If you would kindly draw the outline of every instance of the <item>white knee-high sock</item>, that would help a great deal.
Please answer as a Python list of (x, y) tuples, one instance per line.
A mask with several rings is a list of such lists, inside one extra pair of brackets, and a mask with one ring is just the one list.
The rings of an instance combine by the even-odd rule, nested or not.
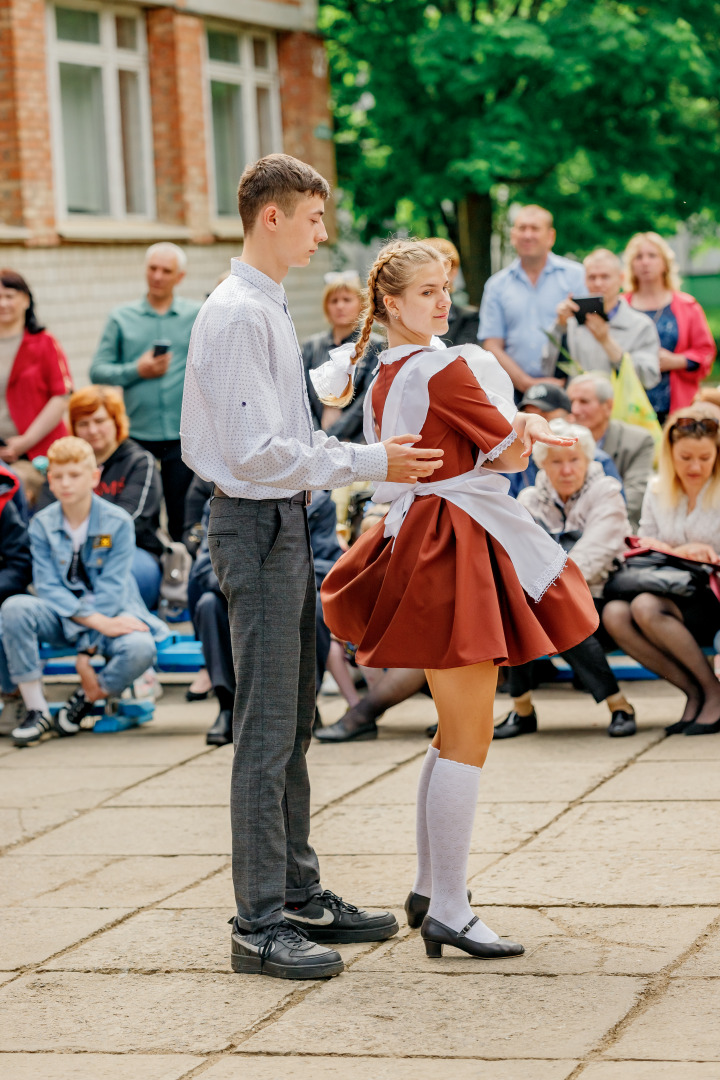
[[(432, 772), (427, 797), (427, 824), (432, 870), (432, 886), (429, 916), (458, 932), (475, 916), (467, 900), (467, 866), (481, 773), (481, 768), (438, 757)], [(485, 943), (496, 941), (499, 936), (478, 920), (467, 934), (466, 938)]]
[(416, 827), (417, 869), (412, 891), (427, 897), (431, 896), (432, 882), (431, 862), (428, 835), (426, 807), (428, 789), (433, 769), (440, 753), (432, 744), (428, 750), (420, 772), (417, 790)]
[(22, 682), (17, 685), (19, 689), (24, 703), (28, 711), (37, 710), (48, 716), (50, 715), (49, 707), (46, 699), (44, 693), (43, 685), (41, 679), (28, 682)]

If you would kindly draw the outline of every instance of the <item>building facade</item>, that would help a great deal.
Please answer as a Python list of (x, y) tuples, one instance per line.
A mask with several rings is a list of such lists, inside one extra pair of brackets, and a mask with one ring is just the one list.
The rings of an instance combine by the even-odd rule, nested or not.
[[(185, 247), (190, 265), (180, 293), (200, 299), (210, 292), (242, 246), (242, 231), (234, 194), (243, 165), (266, 153), (280, 150), (303, 158), (333, 181), (335, 174), (324, 45), (315, 32), (316, 0), (181, 0), (166, 4), (85, 0), (0, 0), (0, 264), (24, 274), (34, 292), (39, 316), (65, 348), (77, 386), (86, 381), (88, 365), (107, 314), (114, 305), (135, 299), (143, 292), (143, 253), (149, 244), (166, 238)], [(322, 327), (320, 292), (331, 254), (321, 247), (311, 267), (288, 277), (288, 293), (301, 337)]]

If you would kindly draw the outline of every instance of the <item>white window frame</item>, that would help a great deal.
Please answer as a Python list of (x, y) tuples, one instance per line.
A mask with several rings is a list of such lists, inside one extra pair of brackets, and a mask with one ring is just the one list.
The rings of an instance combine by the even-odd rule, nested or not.
[[(142, 10), (120, 4), (111, 6), (85, 0), (58, 0), (58, 4), (48, 3), (46, 10), (52, 148), (53, 152), (57, 217), (59, 221), (101, 221), (106, 220), (151, 221), (156, 218), (155, 185), (146, 27)], [(60, 87), (60, 63), (67, 63), (100, 68), (103, 91), (106, 165), (108, 185), (109, 215), (94, 215), (69, 212), (67, 204)], [(142, 179), (145, 190), (146, 213), (127, 213), (123, 162), (120, 99), (118, 73), (121, 69), (138, 75), (142, 152)], [(55, 6), (95, 12), (98, 16), (100, 25), (100, 44), (66, 41), (57, 38)], [(137, 48), (133, 50), (118, 48), (115, 43), (115, 16), (131, 17), (137, 25)]]
[[(205, 76), (204, 85), (208, 157), (208, 174), (211, 186), (213, 211), (216, 218), (226, 222), (232, 215), (220, 213), (217, 203), (216, 162), (210, 83), (215, 81), (241, 86), (242, 115), (244, 128), (246, 161), (251, 163), (261, 155), (256, 108), (256, 87), (269, 89), (271, 118), (270, 152), (283, 152), (278, 63), (275, 35), (252, 27), (207, 22), (205, 26), (204, 43)], [(240, 63), (235, 64), (209, 58), (208, 31), (215, 31), (236, 36), (239, 40)], [(255, 68), (253, 56), (253, 38), (265, 40), (268, 47), (268, 68)]]

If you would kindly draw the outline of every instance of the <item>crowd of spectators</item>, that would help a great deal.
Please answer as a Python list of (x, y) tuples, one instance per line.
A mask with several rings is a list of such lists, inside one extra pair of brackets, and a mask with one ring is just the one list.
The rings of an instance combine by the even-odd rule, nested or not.
[[(496, 356), (513, 381), (519, 409), (543, 414), (559, 434), (577, 436), (574, 448), (536, 446), (527, 470), (510, 476), (510, 492), (577, 562), (590, 588), (602, 621), (598, 632), (562, 656), (573, 671), (574, 685), (608, 706), (611, 737), (635, 733), (635, 711), (619, 687), (607, 654), (619, 648), (685, 693), (686, 707), (670, 733), (703, 734), (720, 730), (720, 684), (706, 655), (720, 629), (720, 593), (710, 571), (720, 564), (720, 390), (702, 384), (711, 370), (716, 347), (700, 304), (680, 288), (673, 251), (655, 232), (632, 237), (622, 257), (598, 247), (581, 263), (555, 255), (553, 217), (539, 206), (522, 207), (510, 232), (518, 258), (486, 283), (480, 310), (454, 301), (445, 344), (479, 343)], [(17, 746), (79, 732), (103, 701), (108, 710), (152, 672), (157, 644), (169, 631), (160, 614), (169, 554), (182, 543), (189, 569), (185, 583), (187, 611), (206, 663), (185, 696), (192, 702), (214, 694), (220, 709), (206, 741), (217, 746), (231, 741), (235, 680), (227, 605), (211, 563), (205, 532), (213, 486), (192, 473), (181, 459), (179, 428), (183, 381), (192, 324), (201, 305), (175, 294), (186, 272), (186, 254), (173, 244), (159, 243), (146, 252), (144, 296), (111, 311), (90, 367), (91, 384), (73, 391), (67, 360), (58, 342), (39, 324), (29, 283), (13, 270), (0, 270), (0, 677), (5, 701), (18, 701)], [(372, 670), (355, 667), (352, 643), (332, 640), (317, 595), (317, 690), (328, 672), (349, 705), (341, 719), (326, 728), (316, 719), (315, 736), (328, 743), (375, 737), (384, 711), (427, 687), (422, 669)], [(365, 293), (356, 271), (328, 273), (321, 303), (328, 327), (304, 342), (302, 356), (313, 423), (340, 440), (363, 442), (363, 405), (384, 340), (376, 334), (356, 371), (354, 401), (342, 411), (320, 404), (309, 375), (338, 346), (356, 339)], [(315, 492), (307, 515), (318, 586), (336, 559), (377, 511), (362, 491)], [(512, 706), (496, 727), (496, 738), (509, 738), (538, 730), (532, 691), (547, 674), (549, 662), (541, 660), (504, 671)], [(637, 545), (681, 566), (685, 585), (663, 593), (661, 575), (636, 577), (635, 594), (619, 592), (627, 538), (637, 534)], [(53, 716), (42, 684), (42, 645), (73, 651), (80, 685)], [(614, 376), (627, 362), (664, 427), (659, 451), (652, 433), (617, 408)], [(451, 292), (461, 283), (459, 253), (446, 238), (428, 241), (446, 257)]]

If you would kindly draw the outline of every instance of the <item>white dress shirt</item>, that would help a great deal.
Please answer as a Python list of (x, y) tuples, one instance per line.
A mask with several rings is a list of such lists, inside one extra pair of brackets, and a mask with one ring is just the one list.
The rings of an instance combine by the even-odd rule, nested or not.
[(365, 446), (340, 442), (313, 428), (300, 348), (289, 312), (284, 287), (247, 264), (233, 258), (230, 276), (216, 288), (200, 310), (192, 331), (185, 380), (181, 422), (182, 457), (185, 462), (206, 481), (214, 482), (227, 496), (257, 500), (290, 497), (301, 490), (337, 488), (358, 480), (384, 481), (387, 473), (387, 453), (382, 445)]

